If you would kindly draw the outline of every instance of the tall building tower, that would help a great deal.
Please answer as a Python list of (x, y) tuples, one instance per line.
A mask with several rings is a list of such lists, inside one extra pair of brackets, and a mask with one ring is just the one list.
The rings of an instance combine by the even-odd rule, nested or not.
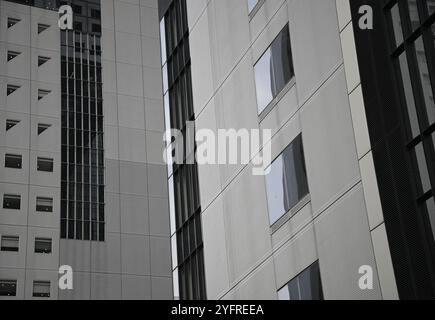
[[(0, 59), (0, 73), (1, 157), (4, 161), (0, 177), (0, 195), (2, 199), (0, 218), (1, 249), (0, 254), (0, 299), (173, 299), (167, 181), (167, 169), (162, 157), (164, 124), (157, 1), (75, 1), (0, 1), (0, 50), (5, 59)], [(62, 31), (58, 25), (60, 5), (71, 5), (74, 15), (73, 30)], [(59, 290), (59, 266), (72, 266), (74, 290)]]
[[(208, 299), (374, 299), (429, 298), (435, 297), (434, 274), (434, 128), (433, 120), (435, 79), (434, 28), (434, 1), (397, 0), (387, 1), (331, 0), (217, 0), (213, 1), (159, 0), (163, 60), (162, 65), (165, 93), (166, 127), (182, 129), (186, 120), (194, 121), (196, 130), (211, 129), (216, 133), (219, 129), (271, 129), (273, 138), (262, 142), (262, 147), (271, 146), (273, 160), (268, 165), (270, 172), (265, 177), (252, 175), (254, 155), (249, 165), (202, 164), (170, 166), (169, 185), (173, 251), (174, 291), (182, 299), (202, 298), (197, 293), (204, 287)], [(365, 275), (374, 281), (368, 287), (358, 280)], [(195, 233), (193, 226), (201, 222), (201, 233)], [(374, 18), (374, 29), (370, 27), (370, 13)]]

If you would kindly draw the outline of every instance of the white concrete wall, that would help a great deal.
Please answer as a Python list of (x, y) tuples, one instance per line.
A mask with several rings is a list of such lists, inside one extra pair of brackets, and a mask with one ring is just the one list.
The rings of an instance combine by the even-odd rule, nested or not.
[[(375, 243), (384, 240), (379, 234), (373, 234), (372, 222), (367, 207), (368, 200), (360, 166), (361, 152), (359, 140), (355, 135), (355, 122), (362, 127), (351, 108), (348, 85), (352, 78), (342, 51), (343, 25), (342, 2), (338, 14), (335, 0), (267, 0), (250, 20), (248, 15), (247, 1), (219, 0), (187, 0), (192, 64), (193, 96), (198, 128), (225, 129), (258, 128), (271, 129), (274, 135), (271, 141), (272, 159), (279, 155), (294, 138), (302, 132), (311, 201), (274, 233), (269, 226), (268, 210), (264, 178), (251, 175), (251, 166), (199, 166), (207, 288), (208, 299), (277, 299), (277, 291), (315, 261), (319, 260), (325, 299), (382, 299), (384, 292), (383, 281), (386, 269), (380, 269), (379, 255), (389, 248)], [(258, 118), (253, 66), (287, 22), (289, 23), (296, 83), (288, 90), (264, 118)], [(363, 265), (371, 265), (374, 269), (374, 291), (363, 291), (358, 288), (359, 268)], [(364, 127), (361, 134), (369, 134)]]
[[(0, 76), (0, 156), (1, 160), (0, 177), (0, 236), (19, 236), (19, 252), (0, 252), (0, 279), (17, 280), (17, 299), (33, 299), (33, 281), (51, 281), (51, 299), (57, 299), (58, 295), (57, 285), (59, 264), (60, 188), (60, 152), (61, 146), (60, 105), (60, 34), (57, 25), (58, 13), (0, 0)], [(34, 253), (35, 237), (52, 238), (52, 253), (47, 255)], [(3, 194), (21, 194), (21, 211), (3, 209)], [(23, 166), (21, 170), (4, 168), (4, 153), (19, 154), (23, 156)], [(54, 213), (36, 213), (36, 197), (54, 198)], [(54, 173), (39, 173), (36, 167), (37, 157), (54, 158)], [(7, 83), (22, 86), (14, 94), (6, 96)], [(22, 121), (6, 133), (6, 119)], [(42, 134), (38, 135), (38, 123), (51, 124), (50, 128)], [(51, 90), (50, 94), (38, 102), (38, 89)], [(6, 58), (8, 50), (22, 53), (8, 63)], [(7, 21), (8, 17), (22, 20), (11, 28), (7, 30)], [(52, 58), (46, 63), (38, 68), (38, 55)], [(38, 23), (47, 24), (51, 27), (38, 35)]]

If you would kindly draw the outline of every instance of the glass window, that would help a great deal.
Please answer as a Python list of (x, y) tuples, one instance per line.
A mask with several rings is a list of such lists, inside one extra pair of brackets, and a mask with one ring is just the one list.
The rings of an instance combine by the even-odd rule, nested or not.
[(0, 296), (3, 297), (14, 297), (16, 296), (17, 288), (17, 281), (15, 280), (0, 280)]
[(21, 21), (20, 19), (12, 18), (8, 18), (7, 23), (8, 29), (14, 26)]
[(19, 237), (17, 236), (2, 236), (1, 239), (1, 251), (6, 252), (18, 252), (19, 250)]
[(14, 85), (9, 85), (11, 84), (7, 85), (7, 96), (11, 95), (12, 94), (20, 88), (20, 86)]
[(291, 281), (284, 287), (278, 291), (278, 300), (323, 300), (323, 291), (321, 281), (319, 266), (318, 262), (316, 262)]
[(8, 131), (14, 127), (22, 121), (16, 120), (8, 120), (10, 119), (6, 120), (6, 131)]
[(40, 135), (44, 132), (49, 128), (52, 126), (49, 124), (38, 124), (38, 135)]
[(48, 198), (38, 197), (36, 201), (36, 211), (39, 212), (45, 212), (52, 213), (53, 211), (53, 200), (52, 198)]
[(50, 90), (38, 89), (38, 100), (42, 100), (45, 97), (51, 93), (51, 91)]
[(429, 124), (435, 123), (435, 105), (433, 92), (430, 77), (426, 55), (425, 48), (423, 43), (422, 36), (415, 41), (415, 46), (419, 68), (419, 74), (423, 91), (424, 98)]
[(38, 156), (37, 163), (37, 170), (43, 172), (53, 172), (54, 167), (53, 160), (54, 159), (46, 158), (39, 158)]
[(5, 167), (7, 168), (18, 169), (22, 169), (22, 156), (20, 155), (6, 154), (5, 157)]
[(35, 253), (50, 254), (52, 253), (52, 240), (50, 239), (40, 238), (36, 238), (35, 241)]
[(250, 15), (258, 3), (260, 1), (258, 0), (248, 0), (248, 11)]
[(50, 57), (38, 56), (38, 67), (42, 66), (44, 64), (50, 60), (51, 59)]
[(291, 209), (309, 193), (306, 173), (302, 141), (302, 137), (300, 134), (284, 151), (272, 164), (270, 168), (270, 173), (266, 175), (266, 183), (270, 221), (271, 225), (278, 221), (283, 215)]
[(166, 34), (165, 23), (165, 19), (164, 16), (160, 22), (160, 33), (161, 49), (162, 61), (162, 65), (164, 65), (167, 59), (166, 42)]
[(294, 76), (293, 64), (292, 60), (290, 38), (288, 25), (286, 25), (275, 39), (270, 46), (259, 60), (254, 67), (257, 97), (259, 115), (269, 104), (284, 88)]
[(20, 52), (14, 51), (8, 51), (7, 54), (7, 60), (8, 62), (12, 60), (18, 56), (19, 54), (20, 56)]
[(21, 196), (17, 195), (4, 195), (3, 204), (3, 209), (16, 210), (20, 210), (21, 204)]
[(430, 221), (434, 239), (435, 239), (435, 202), (434, 198), (430, 198), (426, 203), (426, 206), (428, 213)]
[(391, 12), (393, 28), (395, 39), (395, 44), (397, 47), (403, 43), (403, 33), (401, 20), (398, 3), (396, 4), (392, 7)]
[(39, 23), (38, 26), (38, 34), (40, 34), (49, 28), (50, 28), (50, 25), (44, 24)]
[(411, 80), (409, 69), (408, 61), (405, 51), (399, 58), (400, 70), (401, 70), (404, 93), (406, 101), (406, 106), (407, 108), (409, 121), (413, 137), (419, 136), (420, 132), (419, 125), (416, 107)]
[(33, 297), (42, 298), (49, 298), (50, 296), (50, 282), (46, 281), (35, 281), (33, 284)]
[(418, 14), (417, 0), (407, 0), (409, 8), (409, 11), (412, 28), (413, 31), (417, 29), (420, 25), (419, 12)]

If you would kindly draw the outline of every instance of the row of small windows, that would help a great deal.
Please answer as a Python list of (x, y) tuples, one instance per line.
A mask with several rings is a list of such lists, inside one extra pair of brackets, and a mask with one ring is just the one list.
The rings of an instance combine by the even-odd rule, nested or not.
[[(6, 122), (6, 131), (9, 131), (21, 122), (20, 120), (7, 119)], [(38, 135), (40, 135), (43, 133), (53, 125), (49, 124), (39, 123), (37, 129)]]
[[(8, 30), (12, 28), (20, 22), (21, 22), (21, 19), (13, 18), (9, 17), (7, 21)], [(50, 25), (39, 23), (38, 24), (38, 34), (40, 34), (46, 30), (50, 28)]]
[[(7, 84), (7, 96), (9, 96), (13, 94), (22, 87), (18, 85)], [(43, 99), (52, 92), (49, 90), (42, 89), (38, 89), (37, 97), (39, 101)]]
[[(22, 169), (22, 161), (23, 163), (22, 155), (10, 154), (6, 154), (5, 157), (5, 168), (16, 169)], [(54, 169), (54, 163), (53, 159), (49, 158), (39, 157), (37, 159), (37, 171), (43, 172), (47, 172), (52, 173)]]
[[(1, 239), (1, 251), (4, 252), (19, 252), (19, 237), (17, 236), (2, 236)], [(46, 238), (35, 238), (34, 247), (34, 253), (39, 254), (51, 254), (52, 252), (52, 239)]]
[[(21, 196), (19, 195), (11, 195), (6, 194), (3, 198), (3, 209), (12, 210), (20, 210), (21, 208)], [(43, 213), (53, 213), (53, 198), (43, 197), (37, 197), (36, 200), (36, 212)]]
[[(51, 292), (51, 281), (33, 281), (33, 298), (50, 298)], [(0, 297), (16, 297), (17, 293), (17, 280), (0, 280)]]
[[(21, 54), (21, 52), (15, 51), (8, 51), (7, 54), (7, 61), (9, 62), (16, 58), (17, 57)], [(52, 59), (50, 57), (42, 56), (38, 56), (38, 67), (40, 67), (50, 60)]]

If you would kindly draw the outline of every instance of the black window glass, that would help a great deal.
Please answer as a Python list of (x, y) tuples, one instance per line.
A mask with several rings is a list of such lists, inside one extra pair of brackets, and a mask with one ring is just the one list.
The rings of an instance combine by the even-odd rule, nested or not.
[(4, 195), (3, 204), (3, 209), (16, 210), (20, 210), (21, 206), (21, 196), (17, 195)]
[(53, 159), (45, 158), (38, 158), (37, 161), (37, 170), (43, 172), (53, 172), (54, 165), (53, 163)]
[(21, 169), (22, 167), (22, 156), (20, 155), (6, 154), (5, 157), (5, 166), (6, 168), (17, 169)]
[(3, 297), (15, 297), (17, 292), (17, 281), (15, 280), (0, 280), (0, 296)]
[(35, 240), (35, 253), (50, 254), (52, 253), (52, 241), (51, 239), (37, 238)]

